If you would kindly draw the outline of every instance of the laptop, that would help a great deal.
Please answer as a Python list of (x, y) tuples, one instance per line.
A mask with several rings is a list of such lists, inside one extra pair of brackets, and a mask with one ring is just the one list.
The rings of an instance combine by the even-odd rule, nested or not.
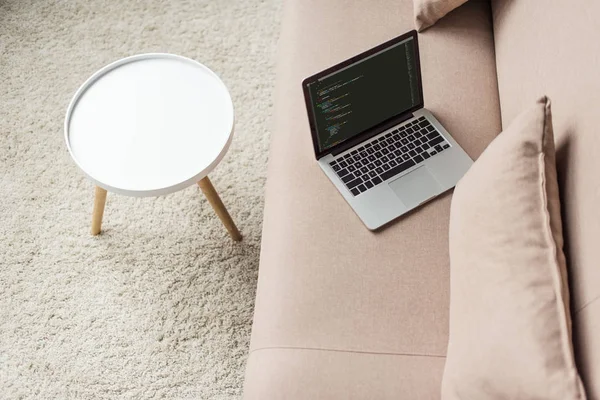
[(418, 46), (417, 31), (411, 31), (305, 79), (302, 83), (316, 158), (321, 168), (369, 230), (374, 230), (454, 187), (472, 164), (472, 160), (424, 105)]

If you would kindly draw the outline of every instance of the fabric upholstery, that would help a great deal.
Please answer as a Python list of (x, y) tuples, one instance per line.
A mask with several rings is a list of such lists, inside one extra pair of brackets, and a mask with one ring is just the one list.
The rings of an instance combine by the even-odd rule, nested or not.
[(463, 4), (468, 0), (414, 0), (414, 7), (415, 23), (416, 29), (420, 32), (433, 25), (441, 18), (456, 8)]
[(544, 97), (522, 114), (492, 142), (456, 187), (452, 202), (450, 222), (451, 295), (449, 344), (442, 389), (442, 400), (474, 399), (510, 399), (583, 400), (585, 396), (574, 362), (571, 338), (565, 258), (562, 249), (563, 244), (559, 196), (555, 159), (555, 150), (549, 99)]
[(560, 0), (547, 0), (540, 4), (534, 1), (492, 0), (498, 79), (503, 125), (507, 126), (523, 108), (527, 101), (545, 93), (552, 99), (555, 138), (557, 147), (557, 165), (561, 195), (566, 254), (568, 262), (571, 293), (574, 343), (576, 351), (576, 359), (589, 399), (600, 399), (600, 334), (598, 328), (600, 321), (600, 245), (600, 181), (597, 176), (600, 169), (600, 133), (598, 127), (598, 111), (600, 107), (600, 40), (600, 26), (597, 22), (597, 16), (600, 12), (600, 2), (588, 2), (578, 5)]
[(445, 357), (436, 357), (378, 353), (363, 353), (291, 348), (278, 348), (276, 349), (261, 349), (253, 352), (248, 362), (248, 372), (246, 377), (245, 398), (260, 399), (282, 399), (325, 400), (340, 399), (349, 400), (380, 399), (403, 399), (440, 400), (440, 381), (444, 365)]
[[(291, 373), (305, 387), (326, 392), (329, 383), (318, 375), (336, 376), (337, 389), (356, 380), (361, 369), (381, 371), (393, 364), (393, 372), (421, 371), (422, 375), (409, 373), (403, 380), (396, 374), (383, 374), (380, 380), (359, 380), (361, 393), (373, 392), (380, 398), (433, 398), (440, 393), (442, 362), (447, 346), (449, 281), (448, 228), (451, 193), (444, 195), (377, 232), (368, 231), (316, 164), (301, 86), (304, 78), (383, 42), (413, 29), (413, 0), (328, 0), (290, 0), (286, 2), (279, 46), (274, 118), (266, 193), (261, 256), (252, 339), (245, 388), (245, 399), (274, 398), (307, 398), (292, 389), (287, 396), (267, 395), (290, 382)], [(500, 120), (489, 3), (470, 2), (419, 36), (425, 104), (472, 157), (476, 158), (500, 130)], [(307, 349), (313, 352), (328, 351), (327, 355), (306, 355), (288, 349)], [(343, 379), (336, 371), (350, 364), (353, 372)], [(395, 389), (393, 396), (380, 385)], [(373, 353), (367, 358), (356, 352)]]

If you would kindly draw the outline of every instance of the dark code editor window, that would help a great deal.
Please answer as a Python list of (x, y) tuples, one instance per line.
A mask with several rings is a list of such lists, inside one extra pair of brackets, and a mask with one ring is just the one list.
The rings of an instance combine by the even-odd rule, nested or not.
[(412, 38), (384, 50), (321, 79), (309, 86), (314, 117), (321, 151), (328, 149), (378, 124), (411, 108), (420, 102), (417, 78), (414, 43)]

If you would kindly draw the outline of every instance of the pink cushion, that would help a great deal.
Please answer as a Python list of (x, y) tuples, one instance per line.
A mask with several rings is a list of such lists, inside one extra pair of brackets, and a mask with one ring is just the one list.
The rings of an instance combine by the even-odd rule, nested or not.
[(433, 25), (441, 18), (456, 8), (463, 4), (468, 0), (414, 0), (414, 6), (415, 24), (418, 31), (420, 32)]
[(442, 387), (442, 399), (562, 399), (585, 399), (585, 394), (573, 358), (569, 309), (569, 298), (563, 242), (555, 158), (555, 151), (549, 100), (545, 97), (522, 114), (492, 142), (457, 186), (453, 197), (450, 220), (451, 293), (449, 345)]

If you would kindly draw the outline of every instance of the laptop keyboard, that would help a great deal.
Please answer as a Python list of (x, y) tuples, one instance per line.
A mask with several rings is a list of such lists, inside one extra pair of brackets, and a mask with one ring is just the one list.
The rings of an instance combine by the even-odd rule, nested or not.
[(329, 164), (355, 197), (365, 191), (418, 164), (450, 147), (448, 143), (424, 116), (404, 125), (334, 160)]

